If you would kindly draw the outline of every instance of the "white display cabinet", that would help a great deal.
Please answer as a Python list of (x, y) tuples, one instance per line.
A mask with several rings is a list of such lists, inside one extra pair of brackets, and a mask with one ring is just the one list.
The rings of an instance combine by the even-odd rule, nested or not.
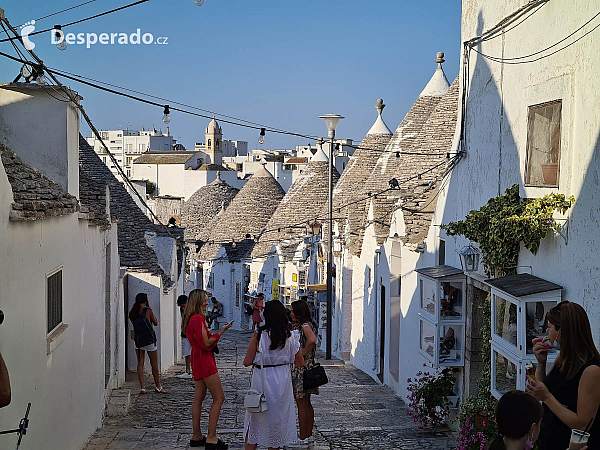
[[(511, 352), (494, 342), (491, 342), (491, 393), (497, 400), (507, 391), (516, 389), (525, 391), (527, 370), (530, 367), (529, 375), (534, 374), (537, 367), (537, 363), (534, 359), (521, 359), (517, 357)], [(550, 369), (558, 353), (550, 351), (548, 355), (547, 362), (547, 369)]]
[(466, 296), (466, 278), (461, 270), (450, 266), (442, 265), (427, 268), (417, 269), (419, 290), (420, 322), (419, 348), (422, 355), (436, 367), (457, 367), (464, 366)]
[(556, 284), (528, 274), (520, 274), (513, 276), (487, 280), (486, 283), (491, 286), (491, 312), (492, 340), (521, 359), (535, 359), (532, 350), (532, 340), (537, 337), (542, 338), (546, 336), (547, 320), (547, 312), (561, 301), (561, 293), (562, 287)]
[[(510, 389), (525, 389), (525, 365), (535, 363), (535, 356), (532, 351), (533, 339), (546, 337), (547, 319), (547, 314), (549, 310), (560, 302), (562, 286), (529, 274), (520, 274), (512, 276), (486, 280), (491, 289), (491, 333), (492, 355), (491, 362), (492, 382), (492, 393), (497, 398)], [(548, 356), (549, 365), (556, 357), (558, 353), (554, 348), (550, 348)]]
[(423, 316), (436, 323), (443, 321), (452, 322), (465, 322), (466, 300), (465, 296), (466, 278), (461, 269), (444, 265), (427, 268), (417, 269), (418, 275), (418, 281), (420, 300), (420, 311)]

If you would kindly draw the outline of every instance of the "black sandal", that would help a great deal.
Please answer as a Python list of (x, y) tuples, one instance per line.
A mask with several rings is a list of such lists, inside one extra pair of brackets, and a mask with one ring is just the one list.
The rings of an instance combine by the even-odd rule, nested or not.
[(218, 439), (217, 443), (208, 443), (208, 441), (205, 445), (205, 449), (208, 450), (227, 450), (228, 448), (228, 444), (224, 442), (220, 439)]
[(206, 437), (205, 435), (202, 439), (198, 440), (191, 439), (190, 442), (190, 447), (205, 447), (206, 445)]

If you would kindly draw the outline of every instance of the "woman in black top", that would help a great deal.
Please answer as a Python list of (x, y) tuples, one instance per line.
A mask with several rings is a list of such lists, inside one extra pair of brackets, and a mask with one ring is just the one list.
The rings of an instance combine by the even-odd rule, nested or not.
[(527, 391), (544, 403), (544, 413), (540, 438), (540, 449), (545, 450), (563, 450), (569, 447), (571, 429), (584, 430), (592, 418), (596, 418), (591, 427), (588, 449), (600, 449), (600, 418), (598, 418), (600, 402), (600, 355), (594, 344), (587, 314), (579, 304), (565, 301), (552, 308), (548, 314), (548, 331), (550, 342), (558, 341), (560, 345), (560, 354), (556, 359), (550, 373), (546, 376), (546, 363), (549, 346), (540, 339), (534, 339), (533, 351), (538, 362), (535, 379), (527, 378)]

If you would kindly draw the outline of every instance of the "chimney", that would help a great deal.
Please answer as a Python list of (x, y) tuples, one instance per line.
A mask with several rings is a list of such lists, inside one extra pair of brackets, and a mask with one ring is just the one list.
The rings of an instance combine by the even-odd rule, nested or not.
[[(69, 102), (60, 102), (51, 96), (40, 85), (25, 83), (3, 83), (0, 92), (0, 140), (19, 156), (27, 164), (33, 167), (64, 188), (72, 195), (79, 197), (79, 122), (77, 106)], [(70, 91), (80, 102), (83, 98), (73, 91)]]

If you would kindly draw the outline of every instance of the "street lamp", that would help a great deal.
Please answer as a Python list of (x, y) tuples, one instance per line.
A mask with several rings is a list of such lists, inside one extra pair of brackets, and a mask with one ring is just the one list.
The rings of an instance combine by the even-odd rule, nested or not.
[(473, 272), (478, 270), (479, 261), (480, 257), (480, 253), (470, 244), (462, 249), (459, 254), (461, 262), (462, 267), (464, 272)]
[(326, 359), (331, 359), (332, 355), (332, 321), (333, 293), (332, 275), (333, 253), (333, 245), (332, 247), (333, 234), (333, 153), (335, 134), (335, 130), (338, 124), (339, 120), (345, 117), (335, 114), (326, 114), (319, 117), (324, 119), (328, 130), (328, 137), (330, 138), (329, 161), (329, 180), (328, 185), (329, 189), (328, 206), (328, 216), (329, 226), (327, 243), (328, 247), (327, 272), (327, 307), (326, 340)]

